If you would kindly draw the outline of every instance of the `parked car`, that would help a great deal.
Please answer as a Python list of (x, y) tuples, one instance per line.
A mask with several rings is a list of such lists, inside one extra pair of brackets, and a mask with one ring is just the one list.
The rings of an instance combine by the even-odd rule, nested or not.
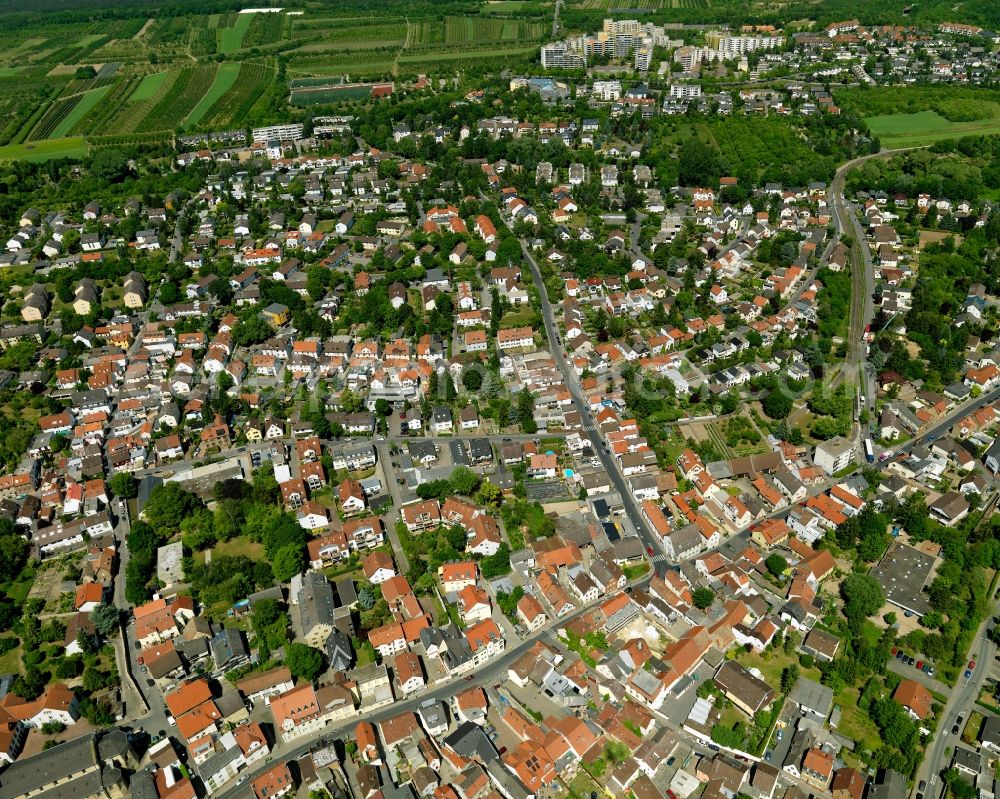
[(915, 665), (915, 668), (922, 671), (924, 666), (924, 664), (922, 660), (918, 660)]
[(968, 669), (966, 669), (964, 673), (964, 677), (966, 680), (970, 679), (972, 675), (972, 671)]
[(976, 666), (976, 664), (975, 660), (970, 660), (968, 666), (969, 670), (974, 670)]

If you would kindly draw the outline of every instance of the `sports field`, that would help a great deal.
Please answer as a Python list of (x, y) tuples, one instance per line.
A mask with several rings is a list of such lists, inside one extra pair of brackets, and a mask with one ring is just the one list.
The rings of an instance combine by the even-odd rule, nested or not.
[(967, 136), (1000, 134), (1000, 119), (986, 119), (968, 122), (952, 122), (933, 111), (923, 111), (918, 113), (885, 115), (864, 118), (873, 133), (878, 136), (884, 149), (929, 145), (937, 141)]

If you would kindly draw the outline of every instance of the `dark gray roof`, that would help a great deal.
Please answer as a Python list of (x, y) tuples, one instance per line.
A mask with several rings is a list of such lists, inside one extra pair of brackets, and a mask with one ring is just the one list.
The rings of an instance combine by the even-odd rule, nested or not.
[[(117, 768), (101, 765), (101, 758), (120, 754), (128, 745), (125, 734), (116, 730), (108, 733), (92, 733), (55, 746), (36, 755), (18, 760), (4, 771), (0, 785), (0, 799), (14, 799), (43, 790), (47, 799), (78, 799), (101, 792), (102, 787), (117, 784), (123, 777)], [(79, 775), (74, 780), (71, 775)]]
[(329, 668), (333, 671), (346, 671), (353, 663), (353, 653), (350, 638), (339, 629), (334, 629), (326, 642), (326, 651)]
[(143, 770), (133, 775), (129, 781), (129, 792), (132, 799), (158, 799), (158, 795), (152, 774), (147, 770)]
[(335, 606), (333, 594), (333, 588), (327, 579), (322, 573), (310, 571), (305, 574), (298, 600), (298, 610), (303, 633), (308, 634), (317, 625), (326, 625), (333, 626), (335, 622), (334, 612)]
[(203, 781), (207, 782), (211, 776), (221, 771), (234, 761), (242, 757), (242, 751), (239, 746), (234, 746), (222, 751), (217, 751), (196, 768)]
[(488, 438), (476, 438), (469, 441), (470, 449), (473, 461), (491, 461), (493, 456), (492, 446)]
[(869, 799), (894, 799), (897, 797), (906, 796), (908, 788), (906, 778), (901, 774), (891, 769), (886, 769), (879, 777), (875, 784), (870, 785), (868, 795)]
[(224, 628), (211, 639), (210, 647), (216, 668), (222, 668), (232, 661), (249, 657), (249, 649), (243, 635), (242, 631), (237, 628)]
[(445, 738), (443, 743), (462, 757), (471, 758), (477, 758), (484, 762), (488, 762), (499, 758), (499, 754), (482, 728), (472, 722), (461, 723), (456, 730)]

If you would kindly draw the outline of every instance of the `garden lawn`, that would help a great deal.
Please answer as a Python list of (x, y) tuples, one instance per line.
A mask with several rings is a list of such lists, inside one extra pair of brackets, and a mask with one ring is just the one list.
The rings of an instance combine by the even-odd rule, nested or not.
[(19, 645), (13, 649), (0, 655), (0, 673), (7, 674), (20, 674), (21, 667), (22, 647)]
[(878, 729), (867, 715), (867, 714), (858, 708), (859, 690), (854, 687), (845, 689), (835, 696), (834, 704), (840, 706), (842, 715), (837, 727), (838, 732), (855, 741), (858, 745), (855, 751), (858, 755), (864, 750), (876, 751), (882, 744)]
[(185, 125), (189, 127), (197, 124), (201, 119), (217, 101), (234, 87), (241, 68), (239, 62), (224, 62), (220, 66), (210, 87), (190, 113), (185, 121)]
[[(239, 536), (224, 542), (221, 542), (211, 548), (212, 556), (214, 558), (222, 556), (235, 556), (242, 555), (252, 560), (257, 561), (264, 560), (264, 549), (262, 543), (251, 541), (243, 536)], [(204, 553), (201, 558), (204, 559)]]
[(799, 667), (800, 676), (808, 677), (818, 682), (821, 676), (819, 669), (815, 667), (807, 669), (799, 665), (798, 653), (786, 654), (780, 647), (769, 653), (740, 653), (736, 660), (748, 668), (755, 668), (760, 671), (765, 681), (776, 691), (780, 690), (781, 677), (782, 673), (787, 666), (794, 664)]

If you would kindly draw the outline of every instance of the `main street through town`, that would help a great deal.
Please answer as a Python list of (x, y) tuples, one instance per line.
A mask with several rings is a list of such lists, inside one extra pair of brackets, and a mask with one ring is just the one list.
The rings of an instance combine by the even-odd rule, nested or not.
[[(359, 722), (365, 721), (376, 723), (397, 716), (402, 713), (416, 711), (421, 704), (429, 700), (449, 700), (460, 688), (467, 687), (472, 682), (483, 686), (505, 681), (509, 667), (534, 646), (536, 642), (554, 637), (556, 629), (561, 628), (610, 599), (606, 595), (581, 606), (563, 617), (551, 620), (539, 628), (470, 675), (447, 679), (406, 699), (399, 700), (374, 710), (361, 713), (285, 744), (277, 741), (269, 760), (287, 760), (304, 756), (322, 740), (330, 740), (350, 735)], [(271, 767), (266, 762), (254, 770), (245, 773), (249, 775), (242, 783), (217, 794), (220, 799), (232, 799), (252, 795), (248, 785), (253, 778)], [(632, 584), (632, 587), (644, 587), (650, 580), (648, 576)]]
[(642, 514), (636, 501), (624, 479), (618, 465), (601, 435), (575, 370), (571, 365), (557, 329), (554, 312), (548, 297), (541, 272), (526, 243), (522, 240), (521, 245), (523, 253), (530, 266), (533, 280), (539, 296), (543, 322), (553, 356), (582, 421), (582, 430), (590, 442), (620, 498), (626, 515), (643, 542), (648, 552), (652, 554), (657, 573), (662, 574), (666, 567), (666, 557), (661, 539), (653, 533)]

